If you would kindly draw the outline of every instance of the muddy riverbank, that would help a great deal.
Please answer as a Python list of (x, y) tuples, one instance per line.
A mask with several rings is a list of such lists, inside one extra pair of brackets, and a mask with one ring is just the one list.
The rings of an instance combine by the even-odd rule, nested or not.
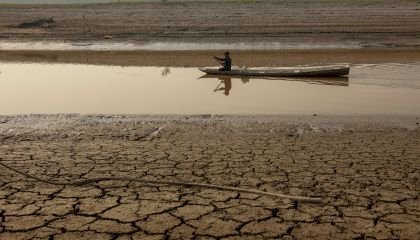
[[(420, 2), (405, 0), (393, 1), (316, 1), (312, 0), (298, 1), (287, 0), (285, 1), (266, 1), (188, 2), (171, 2), (167, 4), (153, 3), (125, 3), (73, 5), (0, 5), (0, 39), (10, 41), (67, 41), (84, 42), (104, 40), (110, 42), (170, 42), (219, 43), (261, 42), (287, 44), (298, 46), (322, 45), (326, 46), (338, 44), (366, 48), (420, 47), (418, 29), (420, 29)], [(19, 25), (42, 19), (50, 19), (54, 21), (37, 25)]]
[[(211, 57), (223, 55), (223, 51), (219, 50), (187, 51), (89, 51), (82, 50), (62, 51), (37, 51), (29, 50), (23, 51), (12, 50), (8, 51), (0, 51), (0, 61), (9, 62), (59, 63), (68, 63), (102, 65), (131, 66), (149, 66), (172, 67), (196, 67), (213, 66), (219, 64)], [(349, 50), (341, 49), (333, 49), (327, 50), (315, 49), (309, 50), (239, 50), (230, 51), (234, 65), (251, 67), (282, 66), (328, 64), (342, 63), (359, 64), (392, 63), (405, 63), (420, 62), (420, 50), (414, 49), (353, 49)]]

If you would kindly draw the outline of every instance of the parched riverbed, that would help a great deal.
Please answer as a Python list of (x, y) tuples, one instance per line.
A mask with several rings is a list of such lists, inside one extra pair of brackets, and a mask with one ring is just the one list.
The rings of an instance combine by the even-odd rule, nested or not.
[[(419, 48), (420, 2), (407, 0), (365, 1), (306, 0), (264, 1), (171, 1), (167, 3), (134, 3), (47, 5), (4, 4), (0, 1), (0, 136), (0, 239), (230, 239), (417, 239), (420, 234), (419, 166), (420, 146), (420, 52)], [(350, 76), (330, 79), (206, 78), (196, 67), (216, 65), (211, 56), (221, 54), (230, 49), (235, 65), (242, 67), (271, 67), (344, 63), (351, 64)], [(94, 182), (83, 186), (57, 185), (53, 183), (93, 179), (110, 177), (212, 184), (300, 196), (321, 198), (321, 203), (306, 203), (273, 197), (239, 192), (112, 180)]]
[(157, 185), (144, 185), (127, 181), (105, 181), (83, 186), (57, 186), (36, 181), (0, 166), (0, 239), (187, 239), (306, 239), (315, 237), (322, 239), (416, 239), (419, 234), (419, 124), (419, 117), (362, 117), (282, 116), (236, 117), (204, 115), (200, 116), (52, 115), (0, 116), (0, 161), (25, 173), (52, 181), (72, 181), (99, 177), (118, 176), (152, 180), (179, 181), (233, 186), (296, 195), (322, 197), (322, 204), (299, 203), (274, 197), (215, 190)]

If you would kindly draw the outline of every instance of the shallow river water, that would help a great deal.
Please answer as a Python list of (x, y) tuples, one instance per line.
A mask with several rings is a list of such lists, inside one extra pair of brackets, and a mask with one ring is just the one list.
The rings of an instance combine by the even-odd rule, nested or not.
[(132, 114), (298, 114), (420, 114), (420, 63), (408, 64), (387, 64), (353, 65), (348, 78), (301, 79), (283, 78), (274, 79), (244, 78), (206, 78), (202, 72), (195, 68), (129, 67), (65, 64), (17, 63), (4, 62), (0, 64), (0, 114), (53, 113)]

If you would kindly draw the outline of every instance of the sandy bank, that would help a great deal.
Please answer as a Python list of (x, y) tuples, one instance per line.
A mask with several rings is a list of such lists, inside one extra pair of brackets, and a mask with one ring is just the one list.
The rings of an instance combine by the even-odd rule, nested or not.
[[(0, 51), (0, 61), (18, 62), (57, 63), (74, 63), (104, 65), (137, 66), (155, 66), (178, 67), (193, 67), (212, 66), (217, 64), (211, 56), (221, 55), (224, 51)], [(350, 63), (355, 64), (384, 63), (407, 63), (420, 61), (420, 50), (412, 49), (361, 49), (343, 50), (332, 49), (328, 50), (286, 50), (264, 51), (253, 51), (245, 50), (230, 51), (234, 61), (234, 65), (241, 66), (257, 67), (264, 66), (281, 66), (307, 64)]]

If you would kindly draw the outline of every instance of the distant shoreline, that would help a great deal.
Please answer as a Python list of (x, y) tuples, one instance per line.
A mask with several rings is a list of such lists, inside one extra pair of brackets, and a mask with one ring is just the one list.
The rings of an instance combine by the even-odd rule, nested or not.
[[(342, 48), (420, 48), (418, 32), (420, 28), (420, 3), (411, 1), (389, 1), (370, 3), (360, 1), (352, 3), (346, 2), (326, 1), (321, 4), (316, 1), (299, 1), (286, 0), (281, 2), (275, 1), (239, 2), (235, 1), (221, 2), (169, 2), (169, 4), (147, 3), (131, 3), (72, 5), (31, 5), (1, 4), (0, 15), (0, 41), (59, 42), (63, 41), (80, 43), (91, 42), (104, 42), (109, 43), (128, 42), (136, 44), (147, 42), (153, 43), (168, 42), (172, 43), (185, 42), (198, 44), (213, 43), (229, 44), (250, 43), (273, 43), (289, 46), (311, 45), (315, 48), (322, 46), (338, 46)], [(18, 27), (23, 23), (30, 23), (41, 19), (53, 19), (53, 22), (29, 27)]]

